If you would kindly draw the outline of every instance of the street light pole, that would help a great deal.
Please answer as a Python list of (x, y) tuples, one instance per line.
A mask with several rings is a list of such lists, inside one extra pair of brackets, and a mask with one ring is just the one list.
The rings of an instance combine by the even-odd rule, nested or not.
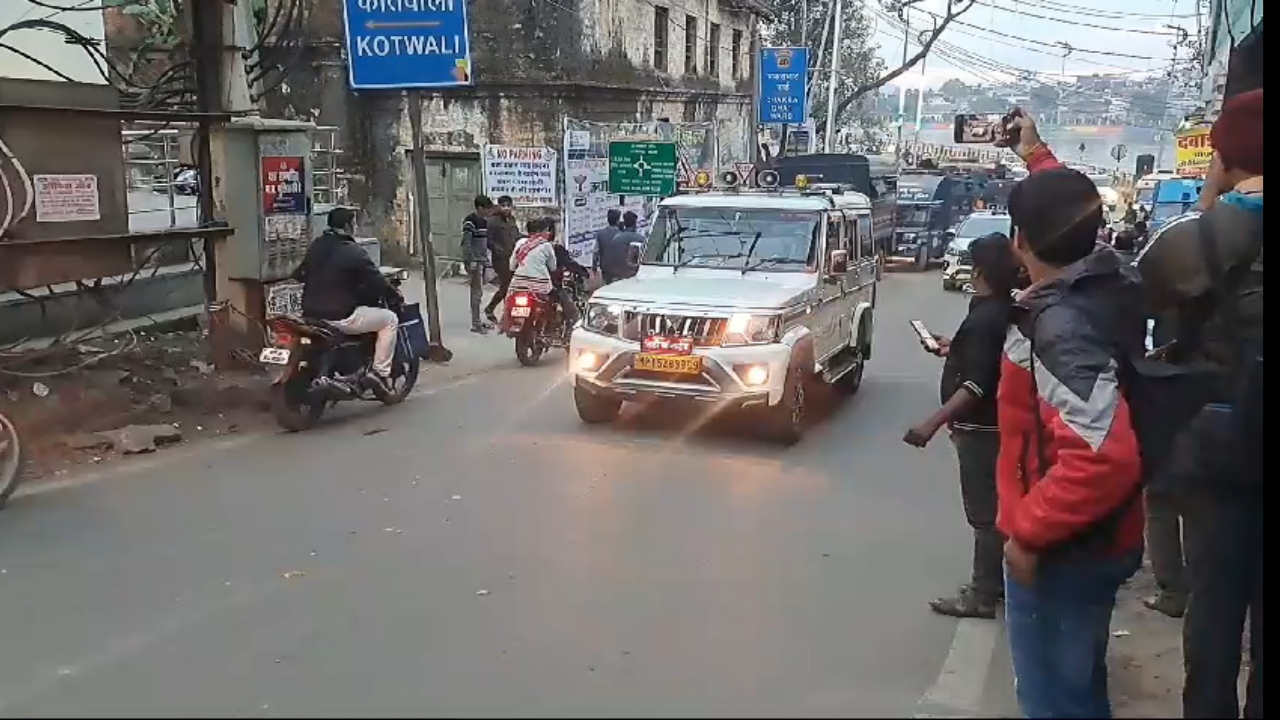
[[(906, 85), (899, 85), (899, 98), (897, 118), (897, 137), (895, 149), (895, 170), (900, 174), (902, 163), (904, 134)], [(909, 15), (905, 5), (900, 4), (898, 8), (898, 15), (904, 24), (904, 38), (902, 52), (902, 64), (906, 65), (908, 59), (910, 30)]]
[(1180, 27), (1167, 24), (1163, 27), (1179, 32), (1179, 39), (1172, 42), (1172, 53), (1166, 93), (1161, 113), (1161, 117), (1159, 125), (1161, 129), (1161, 138), (1157, 145), (1156, 170), (1160, 169), (1163, 165), (1166, 142), (1163, 137), (1164, 131), (1168, 125), (1168, 116), (1169, 108), (1172, 98), (1174, 81), (1177, 75), (1176, 69), (1179, 46), (1182, 40), (1186, 39), (1186, 30)]
[(429, 359), (439, 362), (448, 361), (453, 355), (443, 346), (440, 314), (438, 301), (436, 265), (431, 233), (428, 180), (424, 149), (422, 109), (423, 98), (420, 90), (409, 90), (406, 95), (409, 121), (411, 125), (411, 165), (414, 182), (415, 208), (415, 239), (421, 254), (427, 320), (428, 352)]
[(835, 0), (833, 20), (834, 24), (830, 71), (828, 82), (827, 113), (824, 137), (824, 152), (829, 153), (834, 152), (834, 140), (836, 117), (836, 100), (839, 75), (841, 54), (840, 50), (843, 22), (843, 0)]

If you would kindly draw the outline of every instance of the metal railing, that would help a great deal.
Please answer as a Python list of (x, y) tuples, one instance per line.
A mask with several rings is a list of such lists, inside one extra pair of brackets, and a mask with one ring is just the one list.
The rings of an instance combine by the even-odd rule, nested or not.
[[(191, 124), (135, 122), (121, 132), (125, 165), (129, 226), (131, 232), (161, 231), (170, 229), (195, 227), (199, 224), (198, 193), (193, 158), (195, 127)], [(347, 204), (349, 198), (347, 176), (341, 166), (340, 127), (322, 126), (312, 132), (312, 179), (314, 204), (318, 208)], [(135, 259), (141, 264), (173, 265), (194, 262), (199, 249), (170, 242), (171, 249), (140, 248), (135, 252), (143, 257)]]

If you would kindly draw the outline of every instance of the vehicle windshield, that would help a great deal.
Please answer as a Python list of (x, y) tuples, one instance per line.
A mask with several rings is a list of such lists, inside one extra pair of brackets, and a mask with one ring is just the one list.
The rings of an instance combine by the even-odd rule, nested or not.
[(1155, 193), (1155, 187), (1144, 187), (1138, 189), (1136, 196), (1136, 202), (1140, 204), (1148, 204), (1154, 201)]
[(897, 207), (897, 225), (901, 227), (916, 227), (925, 226), (929, 224), (932, 205), (904, 204), (899, 204)]
[(1152, 210), (1150, 220), (1151, 225), (1157, 227), (1162, 225), (1172, 219), (1184, 214), (1190, 210), (1192, 203), (1189, 202), (1185, 203), (1160, 203), (1155, 205)]
[(975, 238), (998, 232), (1008, 236), (1011, 231), (1011, 220), (1009, 216), (1003, 215), (999, 216), (970, 216), (964, 220), (956, 230), (956, 236), (963, 238)]
[(803, 212), (726, 208), (681, 208), (661, 207), (652, 228), (642, 259), (643, 264), (697, 267), (802, 272), (816, 265), (820, 214), (814, 212)]

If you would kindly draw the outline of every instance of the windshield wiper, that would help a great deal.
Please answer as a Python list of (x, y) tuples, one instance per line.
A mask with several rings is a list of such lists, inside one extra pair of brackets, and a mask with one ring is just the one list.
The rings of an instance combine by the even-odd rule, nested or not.
[[(762, 232), (757, 231), (754, 235), (746, 251), (745, 256), (749, 260), (757, 245), (762, 236)], [(745, 275), (748, 270), (748, 262), (744, 261), (742, 270), (742, 274)]]
[(763, 264), (786, 265), (807, 265), (809, 260), (784, 256), (758, 258), (751, 264), (744, 266), (743, 271), (744, 276), (747, 272), (759, 269)]
[(708, 259), (729, 260), (748, 257), (748, 255), (740, 252), (731, 254), (705, 254), (695, 255), (685, 259), (677, 263), (673, 266), (673, 272), (694, 262), (700, 260)]

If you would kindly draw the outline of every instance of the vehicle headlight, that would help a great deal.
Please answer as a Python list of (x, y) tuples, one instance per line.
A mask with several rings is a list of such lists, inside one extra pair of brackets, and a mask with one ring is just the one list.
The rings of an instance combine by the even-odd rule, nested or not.
[(904, 241), (914, 241), (918, 235), (916, 233), (904, 233), (899, 237)]
[(585, 328), (598, 333), (613, 335), (618, 334), (622, 312), (621, 307), (616, 305), (608, 305), (600, 303), (590, 303), (583, 322)]
[(947, 246), (945, 252), (946, 256), (957, 256), (961, 254), (961, 250), (956, 244), (952, 243)]
[(734, 314), (727, 320), (724, 336), (721, 344), (726, 346), (764, 344), (777, 342), (780, 328), (780, 318), (776, 316), (761, 316), (746, 314)]

